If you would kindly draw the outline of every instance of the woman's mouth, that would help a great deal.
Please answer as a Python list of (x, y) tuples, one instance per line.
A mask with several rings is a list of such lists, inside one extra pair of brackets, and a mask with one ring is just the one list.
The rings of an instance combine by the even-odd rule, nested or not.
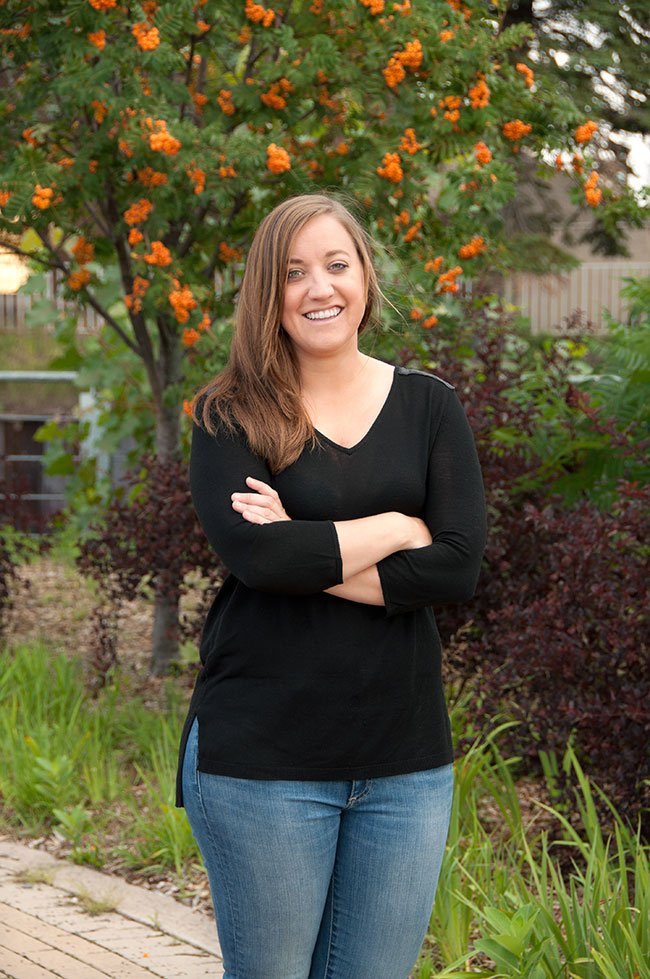
[(309, 312), (304, 314), (307, 319), (314, 321), (328, 320), (337, 317), (342, 311), (342, 307), (338, 306), (335, 306), (327, 309)]

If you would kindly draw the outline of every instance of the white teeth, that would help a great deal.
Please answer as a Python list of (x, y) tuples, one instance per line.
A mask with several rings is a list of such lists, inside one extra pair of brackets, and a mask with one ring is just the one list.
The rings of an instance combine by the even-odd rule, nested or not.
[(342, 308), (340, 307), (334, 307), (328, 310), (306, 313), (305, 316), (309, 319), (313, 319), (311, 320), (330, 318), (337, 315), (341, 312)]

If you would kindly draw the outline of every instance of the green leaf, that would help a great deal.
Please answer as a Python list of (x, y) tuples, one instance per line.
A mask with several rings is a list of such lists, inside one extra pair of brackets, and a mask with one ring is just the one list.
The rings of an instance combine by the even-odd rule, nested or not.
[(72, 453), (67, 453), (60, 456), (47, 465), (45, 472), (49, 475), (57, 475), (68, 476), (74, 474), (75, 470), (75, 462)]

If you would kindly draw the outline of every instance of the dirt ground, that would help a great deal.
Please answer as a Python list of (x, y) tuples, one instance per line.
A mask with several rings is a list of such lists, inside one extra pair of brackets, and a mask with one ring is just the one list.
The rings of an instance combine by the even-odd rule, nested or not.
[[(81, 655), (84, 659), (91, 655), (93, 644), (92, 618), (97, 598), (90, 583), (79, 574), (74, 567), (49, 557), (44, 557), (20, 568), (18, 580), (12, 590), (13, 607), (9, 612), (5, 637), (11, 645), (29, 644), (38, 641), (53, 643), (64, 651)], [(152, 605), (143, 599), (125, 604), (120, 620), (119, 658), (136, 672), (145, 670), (150, 656), (152, 620)]]

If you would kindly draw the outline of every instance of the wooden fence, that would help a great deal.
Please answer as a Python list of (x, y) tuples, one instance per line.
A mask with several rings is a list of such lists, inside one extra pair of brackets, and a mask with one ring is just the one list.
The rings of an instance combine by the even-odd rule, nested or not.
[(566, 320), (579, 310), (596, 331), (606, 326), (606, 320), (602, 310), (607, 309), (614, 319), (625, 322), (627, 316), (626, 301), (619, 295), (625, 276), (650, 276), (650, 262), (585, 262), (575, 269), (562, 275), (540, 277), (530, 274), (513, 276), (504, 281), (503, 294), (506, 300), (521, 308), (524, 314), (530, 318), (532, 332), (549, 332), (565, 325)]

